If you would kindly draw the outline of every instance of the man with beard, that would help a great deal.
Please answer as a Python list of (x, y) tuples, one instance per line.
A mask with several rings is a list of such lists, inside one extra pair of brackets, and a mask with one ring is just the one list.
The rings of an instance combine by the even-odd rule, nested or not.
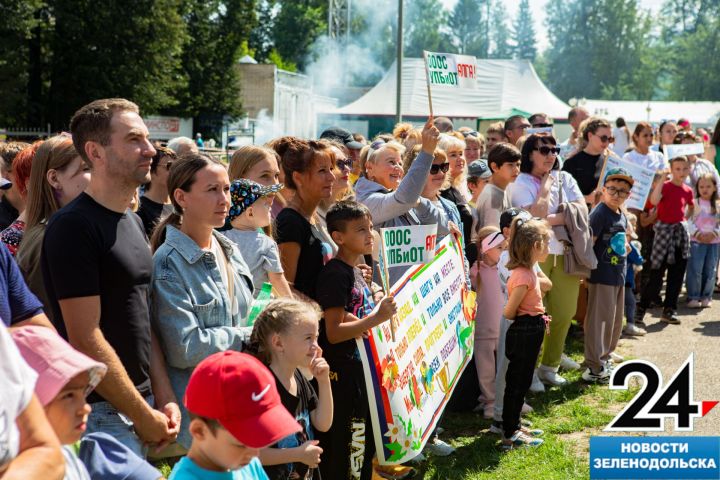
[(145, 456), (145, 444), (161, 445), (175, 439), (179, 428), (180, 413), (171, 389), (157, 340), (152, 337), (149, 318), (148, 297), (152, 271), (152, 255), (140, 220), (128, 207), (138, 186), (150, 180), (150, 166), (155, 150), (149, 140), (149, 133), (135, 104), (123, 99), (105, 99), (92, 102), (77, 111), (70, 122), (75, 148), (92, 170), (91, 180), (85, 192), (56, 213), (49, 221), (44, 239), (41, 266), (57, 329), (75, 348), (108, 366), (108, 373), (88, 399), (92, 407), (86, 431), (102, 431), (111, 435), (139, 455)]

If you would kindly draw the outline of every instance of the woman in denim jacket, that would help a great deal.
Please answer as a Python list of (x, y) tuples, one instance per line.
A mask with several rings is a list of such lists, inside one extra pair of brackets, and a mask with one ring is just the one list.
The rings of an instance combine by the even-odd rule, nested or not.
[[(201, 154), (189, 154), (173, 164), (167, 181), (175, 212), (158, 226), (153, 236), (154, 264), (151, 320), (165, 354), (170, 381), (176, 397), (182, 399), (192, 371), (197, 364), (211, 354), (230, 349), (241, 350), (252, 329), (246, 322), (253, 298), (252, 277), (247, 266), (234, 245), (214, 229), (223, 225), (229, 208), (229, 180), (227, 171), (222, 164)], [(188, 431), (189, 413), (182, 407), (182, 423), (177, 442), (189, 449), (191, 439)]]

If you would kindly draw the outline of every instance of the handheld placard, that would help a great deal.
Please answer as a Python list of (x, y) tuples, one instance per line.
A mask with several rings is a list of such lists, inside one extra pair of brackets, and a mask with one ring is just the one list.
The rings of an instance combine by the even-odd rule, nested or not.
[(430, 117), (434, 117), (433, 112), (432, 101), (430, 81), (430, 77), (428, 63), (428, 51), (423, 51), (424, 60), (425, 66), (426, 80), (428, 97)]

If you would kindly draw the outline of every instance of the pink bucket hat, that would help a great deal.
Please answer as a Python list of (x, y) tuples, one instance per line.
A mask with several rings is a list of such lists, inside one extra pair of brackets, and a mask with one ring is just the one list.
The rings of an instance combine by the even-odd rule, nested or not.
[(104, 364), (96, 361), (76, 350), (53, 330), (45, 327), (33, 326), (26, 326), (12, 330), (12, 337), (25, 361), (38, 373), (38, 378), (35, 388), (35, 392), (43, 406), (49, 404), (69, 381), (79, 374), (87, 371), (90, 377), (90, 381), (86, 395), (90, 393), (102, 379), (108, 369)]

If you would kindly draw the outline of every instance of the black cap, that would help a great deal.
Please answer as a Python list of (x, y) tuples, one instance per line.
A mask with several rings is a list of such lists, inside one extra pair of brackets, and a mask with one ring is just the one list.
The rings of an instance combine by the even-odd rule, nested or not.
[(350, 132), (340, 127), (331, 127), (324, 130), (320, 136), (320, 139), (334, 140), (344, 144), (347, 148), (351, 149), (356, 150), (363, 148), (363, 144), (355, 140)]
[(527, 219), (530, 219), (531, 217), (530, 213), (523, 209), (515, 207), (512, 207), (502, 212), (500, 218), (499, 222), (499, 226), (501, 229), (508, 228), (511, 226), (513, 220), (518, 216), (523, 216)]

